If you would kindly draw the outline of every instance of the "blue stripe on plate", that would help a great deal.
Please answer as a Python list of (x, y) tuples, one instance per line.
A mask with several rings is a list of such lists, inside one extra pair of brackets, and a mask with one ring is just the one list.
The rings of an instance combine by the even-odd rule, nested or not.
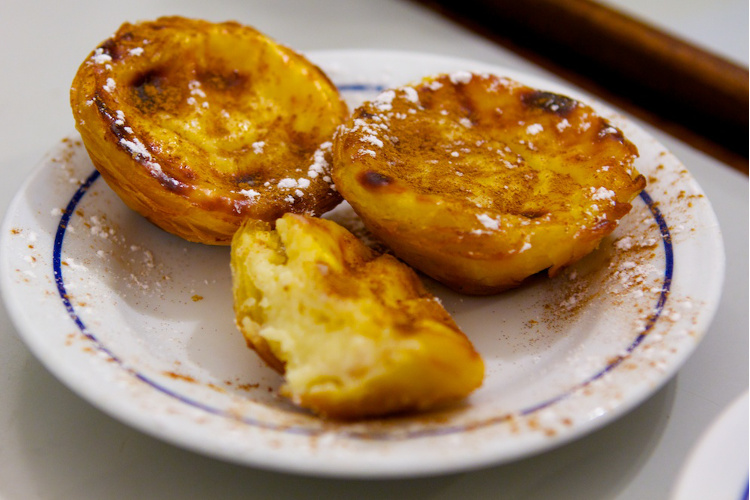
[(671, 288), (674, 264), (674, 257), (671, 236), (665, 219), (651, 197), (646, 191), (642, 191), (640, 197), (648, 207), (658, 225), (662, 240), (665, 256), (665, 266), (662, 287), (652, 314), (647, 318), (644, 328), (627, 348), (625, 354), (619, 356), (613, 360), (605, 367), (567, 392), (521, 411), (520, 414), (527, 415), (565, 399), (577, 390), (588, 385), (611, 371), (622, 363), (642, 342), (655, 325), (657, 321), (662, 314)]
[(338, 86), (339, 91), (344, 92), (380, 92), (384, 90), (386, 86), (376, 84), (364, 83), (359, 84), (343, 84)]

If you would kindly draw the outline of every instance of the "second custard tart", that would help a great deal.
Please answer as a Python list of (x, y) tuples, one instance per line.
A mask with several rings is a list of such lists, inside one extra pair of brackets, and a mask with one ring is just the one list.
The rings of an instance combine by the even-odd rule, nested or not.
[(371, 232), (387, 244), (395, 254), (419, 270), (458, 291), (473, 294), (490, 294), (517, 286), (529, 276), (546, 269), (551, 275), (592, 251), (630, 209), (630, 203), (645, 186), (645, 178), (632, 166), (638, 150), (622, 133), (585, 104), (565, 96), (535, 89), (496, 75), (459, 72), (426, 78), (417, 84), (387, 90), (355, 111), (335, 137), (333, 177), (337, 187)]
[(349, 111), (328, 77), (303, 56), (279, 44), (254, 29), (234, 22), (217, 23), (167, 16), (153, 21), (122, 25), (114, 35), (98, 46), (81, 65), (71, 87), (71, 104), (77, 128), (94, 165), (114, 191), (132, 208), (159, 226), (190, 241), (212, 244), (229, 244), (236, 229), (247, 218), (272, 222), (286, 212), (320, 215), (341, 202), (328, 174), (331, 135)]

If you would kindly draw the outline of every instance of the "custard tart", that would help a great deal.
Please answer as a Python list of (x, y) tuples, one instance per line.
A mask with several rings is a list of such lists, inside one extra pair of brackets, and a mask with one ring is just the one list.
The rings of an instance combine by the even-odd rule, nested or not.
[(308, 59), (252, 28), (235, 22), (215, 23), (178, 17), (166, 17), (132, 24), (125, 23), (86, 58), (75, 75), (70, 96), (76, 126), (93, 163), (107, 183), (127, 205), (167, 231), (194, 242), (229, 246), (233, 233), (246, 218), (272, 222), (286, 212), (321, 215), (342, 201), (329, 176), (331, 136), (348, 114), (348, 108), (327, 76)]
[(560, 94), (536, 89), (497, 75), (457, 72), (427, 77), (417, 83), (387, 90), (355, 110), (335, 136), (333, 151), (333, 178), (337, 188), (374, 235), (387, 244), (398, 257), (435, 279), (460, 292), (471, 294), (491, 294), (518, 286), (530, 276), (546, 269), (551, 276), (594, 250), (631, 208), (631, 202), (645, 186), (645, 179), (633, 168), (638, 149), (622, 133), (583, 102)]

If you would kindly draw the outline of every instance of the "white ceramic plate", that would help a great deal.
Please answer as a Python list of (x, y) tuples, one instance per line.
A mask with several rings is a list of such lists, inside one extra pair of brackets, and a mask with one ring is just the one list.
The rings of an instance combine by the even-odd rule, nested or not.
[(681, 471), (672, 496), (672, 500), (703, 500), (709, 498), (713, 500), (747, 500), (749, 495), (748, 480), (748, 441), (749, 437), (748, 430), (748, 393), (745, 392), (734, 400), (714, 421), (706, 431), (688, 457)]
[[(613, 236), (606, 239), (600, 249), (555, 279), (538, 279), (520, 289), (492, 297), (465, 298), (427, 281), (483, 355), (488, 370), (485, 384), (462, 405), (435, 413), (357, 423), (328, 423), (300, 411), (275, 395), (281, 380), (248, 349), (233, 323), (227, 249), (191, 244), (158, 230), (123, 205), (96, 173), (76, 137), (58, 144), (24, 185), (10, 207), (2, 231), (0, 266), (3, 297), (18, 331), (30, 349), (61, 381), (103, 411), (155, 437), (214, 457), (259, 467), (339, 477), (394, 477), (444, 473), (506, 462), (546, 450), (593, 431), (639, 404), (672, 377), (700, 341), (717, 306), (725, 267), (721, 235), (710, 204), (683, 165), (642, 129), (589, 98), (543, 80), (470, 61), (419, 54), (345, 51), (310, 54), (339, 86), (352, 105), (385, 87), (406, 83), (432, 73), (465, 70), (496, 72), (539, 88), (565, 93), (588, 102), (623, 130), (641, 151), (637, 165), (650, 184)], [(344, 206), (332, 216), (345, 221), (349, 215)]]

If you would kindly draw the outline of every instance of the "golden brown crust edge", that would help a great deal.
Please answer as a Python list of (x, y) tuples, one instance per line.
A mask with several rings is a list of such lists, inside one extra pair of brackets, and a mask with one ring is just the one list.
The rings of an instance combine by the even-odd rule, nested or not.
[(372, 232), (406, 262), (461, 293), (489, 294), (515, 287), (534, 274), (547, 268), (552, 275), (591, 252), (631, 208), (630, 202), (645, 186), (645, 178), (632, 167), (638, 151), (618, 130), (584, 104), (564, 96), (537, 90), (496, 75), (460, 73), (425, 78), (422, 82), (389, 90), (357, 109), (337, 134), (334, 144), (334, 177), (337, 187)]
[(328, 177), (331, 134), (349, 112), (334, 86), (323, 72), (298, 53), (276, 43), (254, 29), (234, 22), (214, 23), (177, 17), (165, 17), (154, 21), (124, 25), (90, 54), (76, 73), (70, 95), (76, 126), (95, 166), (115, 192), (130, 207), (164, 229), (191, 241), (227, 245), (240, 223), (247, 218), (272, 221), (288, 211), (321, 215), (342, 201)]

